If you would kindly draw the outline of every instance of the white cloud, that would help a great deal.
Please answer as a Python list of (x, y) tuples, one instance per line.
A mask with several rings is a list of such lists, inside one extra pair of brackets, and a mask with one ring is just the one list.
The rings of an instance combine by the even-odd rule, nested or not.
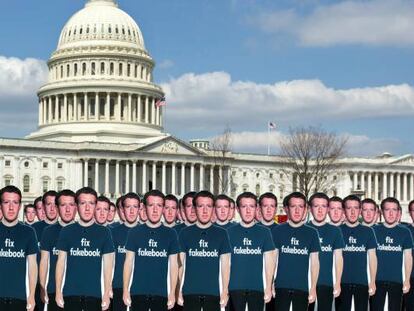
[(46, 82), (48, 73), (47, 65), (44, 61), (32, 58), (22, 59), (12, 57), (8, 58), (0, 55), (0, 96), (33, 96), (41, 85)]
[(406, 0), (371, 0), (369, 1), (341, 1), (337, 3), (328, 5), (318, 5), (308, 12), (304, 14), (293, 9), (273, 12), (266, 12), (256, 17), (254, 21), (263, 31), (277, 35), (287, 34), (292, 36), (301, 44), (307, 46), (327, 46), (349, 44), (376, 45), (391, 45), (410, 46), (414, 45), (414, 37), (411, 32), (414, 27), (414, 2)]
[[(285, 136), (287, 134), (279, 131), (272, 131), (270, 134), (264, 131), (260, 132), (245, 131), (241, 132), (232, 132), (232, 150), (235, 152), (246, 152), (263, 154), (267, 153), (268, 143), (270, 146), (270, 150), (271, 154), (278, 154), (280, 151), (279, 143)], [(377, 156), (382, 154), (385, 152), (391, 152), (401, 147), (402, 142), (397, 139), (383, 138), (374, 138), (364, 135), (354, 135), (347, 133), (340, 133), (337, 135), (347, 138), (346, 156)], [(212, 140), (216, 137), (211, 137), (210, 140)]]
[(157, 65), (158, 68), (163, 69), (168, 69), (174, 66), (175, 64), (172, 60), (166, 59), (162, 61)]
[(319, 80), (305, 80), (283, 81), (272, 84), (260, 84), (252, 82), (233, 81), (228, 73), (222, 72), (214, 72), (197, 75), (192, 73), (181, 76), (162, 85), (167, 95), (168, 107), (168, 123), (176, 128), (195, 130), (206, 130), (220, 132), (226, 124), (233, 128), (248, 129), (265, 129), (268, 121), (291, 123), (292, 121), (319, 122), (333, 119), (374, 118), (381, 117), (414, 115), (414, 88), (407, 84), (360, 88), (344, 89), (335, 89), (327, 86)]

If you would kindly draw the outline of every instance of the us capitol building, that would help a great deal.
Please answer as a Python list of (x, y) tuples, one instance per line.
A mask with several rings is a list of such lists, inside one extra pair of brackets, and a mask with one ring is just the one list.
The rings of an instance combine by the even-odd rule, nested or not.
[[(293, 180), (280, 172), (286, 163), (282, 157), (228, 152), (225, 156), (218, 157), (216, 152), (210, 149), (208, 141), (195, 140), (188, 143), (163, 132), (163, 107), (157, 107), (156, 101), (164, 96), (163, 90), (153, 82), (154, 61), (145, 47), (143, 36), (136, 22), (126, 13), (120, 9), (114, 0), (88, 0), (84, 8), (71, 17), (61, 32), (57, 48), (48, 61), (49, 73), (48, 82), (38, 92), (38, 130), (23, 139), (0, 139), (0, 187), (10, 184), (18, 186), (24, 193), (24, 202), (29, 202), (47, 190), (77, 189), (85, 185), (92, 186), (99, 192), (113, 199), (124, 193), (131, 191), (142, 193), (154, 188), (181, 196), (189, 190), (209, 189), (215, 193), (224, 192), (234, 196), (243, 191), (251, 191), (258, 194), (268, 191), (275, 193), (279, 200), (295, 187)], [(330, 177), (333, 186), (330, 195), (344, 196), (353, 193), (379, 201), (387, 196), (394, 195), (399, 198), (405, 208), (410, 200), (414, 198), (414, 155), (394, 156), (386, 153), (374, 158), (343, 158), (339, 170), (332, 173)]]

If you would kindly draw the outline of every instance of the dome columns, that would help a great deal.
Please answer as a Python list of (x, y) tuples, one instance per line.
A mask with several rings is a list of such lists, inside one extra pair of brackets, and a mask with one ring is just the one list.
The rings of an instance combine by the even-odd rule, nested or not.
[(43, 96), (39, 100), (39, 126), (76, 122), (124, 122), (145, 124), (162, 127), (162, 107), (156, 107), (156, 97), (134, 93), (114, 92), (77, 92)]

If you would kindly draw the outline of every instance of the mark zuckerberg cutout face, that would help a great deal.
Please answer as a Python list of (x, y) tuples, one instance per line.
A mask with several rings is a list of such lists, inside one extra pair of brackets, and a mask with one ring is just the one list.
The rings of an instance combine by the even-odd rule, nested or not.
[(65, 223), (69, 223), (69, 222), (73, 221), (76, 215), (77, 206), (75, 202), (75, 198), (71, 196), (62, 196), (59, 198), (59, 202), (58, 209), (61, 220)]
[(264, 221), (268, 222), (273, 221), (276, 213), (276, 204), (277, 204), (275, 200), (271, 198), (263, 198), (260, 205), (260, 209), (261, 215)]
[(316, 222), (321, 222), (325, 221), (328, 213), (328, 202), (326, 199), (320, 198), (314, 198), (311, 203), (311, 211), (312, 215)]
[(106, 223), (110, 207), (110, 203), (109, 205), (108, 202), (100, 201), (98, 201), (96, 205), (95, 211), (94, 214), (95, 219), (98, 224), (102, 225)]
[(140, 203), (137, 199), (131, 198), (126, 198), (123, 203), (124, 207), (123, 207), (125, 219), (128, 223), (132, 224), (136, 222), (138, 218)]
[(366, 224), (371, 224), (375, 222), (377, 217), (377, 209), (375, 204), (369, 203), (363, 203), (361, 209), (361, 214), (363, 219)]
[(55, 202), (56, 196), (48, 196), (45, 198), (45, 202), (44, 207), (46, 216), (48, 220), (52, 221), (56, 219), (58, 215), (57, 207), (56, 206)]
[(163, 214), (164, 204), (164, 200), (162, 197), (156, 196), (149, 196), (146, 200), (146, 206), (145, 204), (146, 209), (146, 213), (149, 221), (153, 224), (159, 223)]
[(198, 197), (195, 203), (196, 203), (196, 207), (195, 208), (198, 221), (202, 224), (207, 224), (212, 221), (211, 220), (213, 212), (213, 204), (214, 204), (213, 200), (209, 197)]
[(230, 203), (228, 200), (224, 199), (217, 199), (215, 203), (215, 211), (217, 218), (218, 221), (223, 222), (227, 221), (229, 216), (230, 210)]
[(338, 223), (342, 223), (342, 222), (344, 218), (344, 210), (343, 212), (342, 202), (335, 201), (331, 201), (330, 203), (329, 201), (329, 216), (332, 222), (336, 224)]
[(290, 198), (289, 202), (288, 203), (287, 213), (288, 213), (289, 220), (296, 224), (298, 224), (303, 221), (305, 217), (307, 209), (306, 206), (306, 202), (301, 198)]
[(94, 217), (94, 210), (95, 212), (97, 198), (92, 194), (87, 194), (83, 193), (79, 195), (78, 200), (78, 208), (79, 216), (83, 222), (90, 222)]
[(348, 222), (352, 224), (356, 223), (357, 222), (361, 212), (360, 205), (360, 204), (358, 201), (354, 200), (349, 200), (344, 204), (345, 206), (345, 216)]
[(12, 193), (4, 192), (1, 198), (1, 207), (3, 214), (4, 219), (9, 222), (13, 222), (17, 219), (19, 214), (21, 201), (21, 197), (16, 193)]
[(390, 225), (397, 223), (399, 220), (400, 211), (398, 206), (396, 203), (392, 202), (386, 202), (384, 204), (382, 212), (384, 217), (385, 222)]
[(250, 198), (241, 198), (240, 200), (238, 209), (240, 216), (244, 223), (249, 224), (253, 222), (255, 220), (257, 208), (256, 207), (256, 202), (254, 199)]
[(175, 222), (177, 218), (178, 207), (176, 201), (174, 200), (165, 200), (165, 206), (163, 215), (166, 223), (169, 224), (175, 223)]

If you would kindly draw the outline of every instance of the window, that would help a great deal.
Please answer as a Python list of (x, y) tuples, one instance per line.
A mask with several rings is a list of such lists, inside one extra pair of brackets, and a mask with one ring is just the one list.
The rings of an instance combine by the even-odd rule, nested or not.
[(243, 192), (247, 192), (249, 189), (248, 185), (244, 184), (246, 185), (243, 185), (242, 190), (243, 188)]
[(119, 75), (123, 75), (123, 65), (121, 62), (119, 65)]
[(269, 192), (274, 193), (275, 189), (276, 188), (272, 185), (270, 185), (269, 188)]
[(130, 77), (131, 75), (131, 66), (129, 63), (127, 66), (127, 76)]
[(74, 76), (77, 76), (78, 70), (78, 65), (76, 64), (74, 64)]
[(23, 178), (23, 192), (27, 193), (30, 192), (30, 177), (29, 175), (25, 175)]
[(247, 177), (247, 172), (244, 171), (243, 173), (243, 177)]
[(49, 183), (47, 179), (44, 179), (42, 183), (42, 189), (43, 193), (47, 192), (49, 187)]
[(82, 75), (86, 75), (87, 66), (86, 63), (83, 63), (82, 66)]
[(114, 63), (110, 63), (110, 75), (113, 75), (114, 73)]
[(63, 65), (61, 65), (60, 68), (60, 78), (63, 78)]
[(48, 162), (43, 162), (43, 168), (46, 169), (48, 168)]
[(12, 183), (12, 177), (8, 176), (6, 176), (4, 180), (4, 185), (7, 186), (11, 185)]
[(5, 165), (6, 167), (10, 167), (11, 165), (11, 161), (9, 160), (5, 160)]
[(259, 196), (260, 194), (260, 186), (258, 183), (256, 186), (256, 195)]
[(81, 26), (79, 33), (81, 36), (83, 32), (83, 28)]
[(274, 176), (273, 173), (270, 173), (269, 176), (270, 179), (273, 179)]
[(57, 165), (58, 169), (62, 169), (63, 167), (63, 163), (58, 163)]
[(66, 70), (66, 76), (69, 77), (70, 75), (70, 66), (68, 63)]
[(118, 26), (116, 26), (115, 31), (116, 34), (119, 34), (119, 31)]
[(89, 27), (90, 26), (87, 26), (86, 33), (89, 34), (89, 29), (90, 31)]
[(30, 163), (27, 161), (24, 162), (24, 167), (27, 168), (28, 168)]
[(57, 191), (62, 191), (64, 186), (64, 180), (61, 178), (60, 177), (57, 181)]
[(95, 75), (95, 68), (96, 70), (95, 66), (95, 62), (92, 62), (91, 67), (91, 74), (94, 75)]
[(260, 173), (256, 173), (256, 177), (259, 178), (260, 177)]
[(136, 79), (138, 75), (138, 65), (135, 65), (135, 68), (134, 75)]
[(112, 32), (112, 29), (110, 25), (109, 24), (108, 31), (111, 35)]
[(105, 63), (103, 62), (101, 62), (100, 69), (101, 75), (105, 74)]

